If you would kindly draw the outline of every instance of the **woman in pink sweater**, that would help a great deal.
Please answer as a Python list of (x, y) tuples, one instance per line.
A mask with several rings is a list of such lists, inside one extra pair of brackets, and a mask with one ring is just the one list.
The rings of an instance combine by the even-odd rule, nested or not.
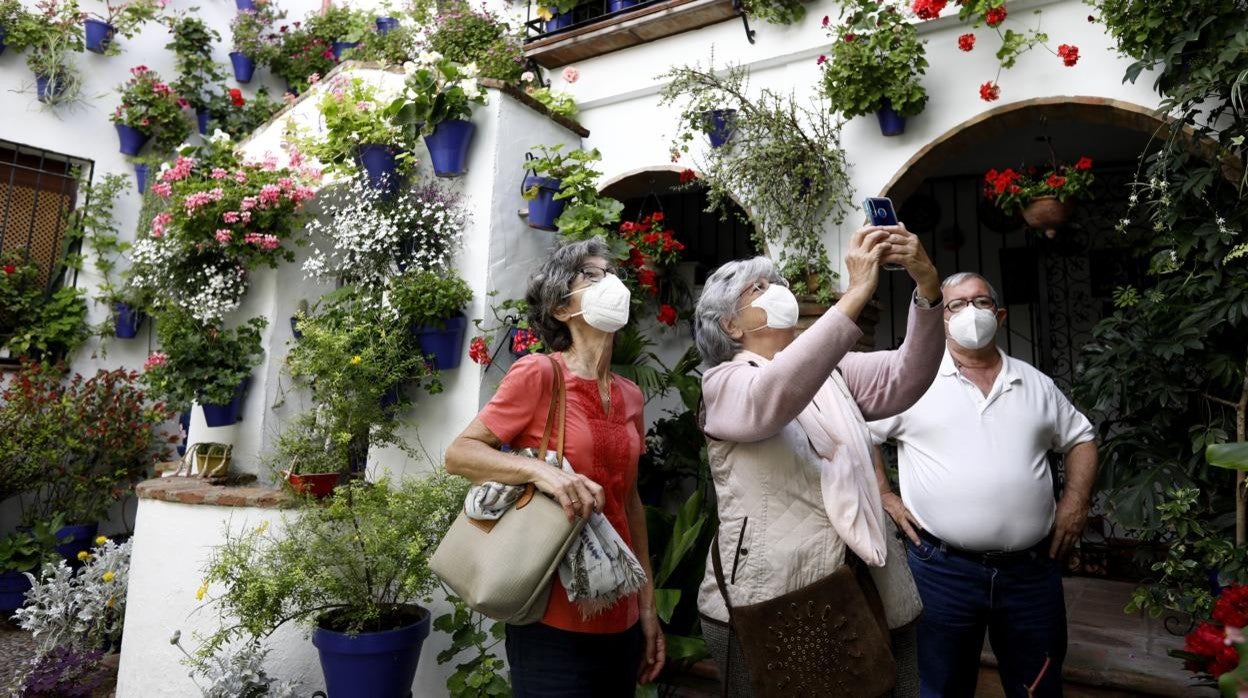
[[(901, 227), (868, 227), (853, 234), (845, 260), (850, 284), (837, 303), (799, 337), (795, 331), (798, 304), (771, 260), (762, 257), (725, 264), (708, 278), (696, 310), (696, 343), (705, 362), (703, 424), (717, 497), (720, 525), (718, 542), (727, 591), (734, 607), (762, 602), (809, 585), (829, 575), (846, 562), (848, 549), (867, 565), (883, 599), (888, 627), (893, 630), (899, 678), (894, 695), (918, 695), (911, 634), (908, 648), (897, 643), (922, 610), (917, 593), (881, 505), (865, 421), (903, 412), (923, 395), (937, 372), (944, 346), (943, 307), (937, 272), (916, 237)], [(902, 264), (916, 283), (905, 340), (898, 350), (864, 353), (850, 351), (863, 334), (854, 323), (875, 292), (883, 262)], [(704, 635), (729, 685), (729, 695), (750, 696), (749, 678), (735, 640), (730, 642), (727, 607), (709, 559), (699, 598)], [(852, 691), (833, 691), (838, 695), (857, 695)]]

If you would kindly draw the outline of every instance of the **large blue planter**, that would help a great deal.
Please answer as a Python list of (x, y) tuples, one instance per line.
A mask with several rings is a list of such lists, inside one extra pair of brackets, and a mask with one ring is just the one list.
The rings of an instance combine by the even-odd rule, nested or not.
[(257, 10), (254, 0), (235, 0), (237, 11), (253, 11)]
[(55, 78), (48, 76), (36, 75), (37, 99), (42, 102), (48, 102), (63, 95), (66, 90), (66, 86), (63, 78)]
[(561, 186), (561, 180), (552, 178), (529, 175), (524, 179), (523, 186), (524, 191), (528, 191), (534, 186), (538, 187), (537, 196), (528, 201), (528, 212), (527, 223), (531, 227), (543, 230), (553, 231), (557, 229), (554, 223), (562, 213), (567, 200), (558, 200), (554, 198)]
[(30, 580), (22, 572), (12, 571), (0, 572), (0, 615), (7, 617), (14, 611), (23, 607), (26, 601), (25, 596), (32, 586)]
[(201, 405), (207, 427), (219, 427), (232, 425), (240, 421), (242, 408), (247, 386), (250, 382), (250, 376), (238, 385), (230, 402), (223, 404), (206, 403)]
[(196, 117), (198, 132), (201, 135), (206, 135), (208, 130), (209, 123), (211, 119), (211, 113), (206, 109), (196, 109)]
[(563, 13), (558, 13), (555, 7), (550, 7), (549, 10), (552, 13), (553, 17), (545, 22), (545, 32), (550, 33), (571, 25), (573, 20), (573, 12)]
[(87, 50), (99, 54), (106, 53), (115, 33), (115, 27), (99, 19), (89, 18), (84, 20), (85, 28), (85, 46)]
[(377, 17), (375, 20), (377, 31), (380, 35), (386, 35), (390, 31), (399, 27), (399, 22), (397, 19), (390, 17)]
[(336, 61), (341, 62), (343, 53), (358, 46), (358, 42), (340, 42), (336, 41), (331, 43), (331, 48)]
[(459, 313), (445, 321), (445, 329), (434, 326), (421, 326), (413, 328), (412, 332), (416, 337), (423, 355), (434, 355), (431, 366), (437, 370), (451, 370), (459, 367), (463, 359), (464, 341), (468, 322), (464, 313)]
[(611, 14), (634, 6), (638, 4), (640, 0), (609, 0), (608, 5), (608, 10)]
[(464, 174), (467, 169), (467, 156), (476, 125), (467, 120), (451, 120), (438, 123), (433, 133), (424, 138), (435, 174), (440, 177), (455, 177)]
[(148, 164), (135, 162), (133, 166), (136, 180), (136, 186), (138, 193), (142, 194), (146, 191), (147, 179), (149, 168)]
[(423, 614), (419, 620), (408, 625), (389, 631), (349, 634), (328, 630), (318, 625), (313, 631), (312, 642), (318, 650), (327, 693), (334, 698), (402, 698), (411, 695), (411, 686), (418, 664), (421, 648), (431, 629), (431, 615), (426, 609), (411, 606)]
[(887, 137), (895, 136), (904, 133), (906, 118), (900, 115), (892, 108), (890, 99), (884, 98), (876, 114), (882, 134)]
[(92, 547), (98, 532), (98, 523), (92, 523), (67, 525), (57, 530), (55, 534), (58, 544), (55, 549), (71, 566), (76, 567), (80, 566), (81, 562), (78, 558), (79, 552), (88, 552)]
[(709, 127), (707, 132), (712, 148), (720, 148), (729, 141), (734, 131), (734, 125), (736, 114), (736, 109), (709, 110), (705, 115)]
[(377, 144), (366, 144), (357, 147), (357, 160), (366, 173), (370, 186), (376, 189), (381, 189), (393, 191), (397, 184), (397, 165), (395, 149), (391, 145)]
[(119, 149), (122, 154), (133, 156), (137, 155), (147, 141), (149, 136), (125, 124), (117, 123), (115, 127), (118, 134), (120, 146)]
[(239, 52), (231, 52), (229, 56), (231, 60), (236, 81), (240, 83), (249, 83), (253, 76), (255, 68), (254, 61), (248, 56)]
[(115, 327), (115, 336), (124, 339), (132, 339), (137, 336), (139, 328), (145, 318), (145, 313), (132, 307), (128, 303), (120, 302), (115, 302), (113, 306), (116, 318)]

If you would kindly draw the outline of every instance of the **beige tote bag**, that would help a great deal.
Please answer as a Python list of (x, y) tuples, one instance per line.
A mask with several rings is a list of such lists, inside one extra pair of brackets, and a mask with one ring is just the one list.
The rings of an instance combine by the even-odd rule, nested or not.
[[(492, 521), (473, 520), (461, 511), (430, 560), (430, 568), (471, 608), (491, 618), (515, 625), (535, 623), (545, 614), (553, 576), (559, 564), (585, 524), (582, 518), (570, 524), (561, 506), (529, 483), (520, 499), (499, 519)], [(566, 392), (562, 371), (554, 359), (550, 358), (553, 370), (552, 395), (541, 444), (541, 449), (548, 449), (553, 425), (558, 421), (557, 448), (553, 453), (548, 451), (546, 460), (556, 467), (563, 462), (566, 412)]]

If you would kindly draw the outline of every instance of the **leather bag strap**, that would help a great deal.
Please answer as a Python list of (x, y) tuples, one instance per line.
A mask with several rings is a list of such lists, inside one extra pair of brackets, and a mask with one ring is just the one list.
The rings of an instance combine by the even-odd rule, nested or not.
[[(564, 455), (566, 428), (566, 409), (567, 405), (566, 386), (562, 368), (552, 355), (550, 357), (554, 376), (553, 380), (551, 412), (548, 416), (548, 422), (554, 414), (555, 405), (558, 404), (558, 431), (556, 451), (558, 467), (562, 467)], [(543, 444), (548, 444), (548, 440), (544, 439)], [(549, 422), (546, 429), (551, 428)]]

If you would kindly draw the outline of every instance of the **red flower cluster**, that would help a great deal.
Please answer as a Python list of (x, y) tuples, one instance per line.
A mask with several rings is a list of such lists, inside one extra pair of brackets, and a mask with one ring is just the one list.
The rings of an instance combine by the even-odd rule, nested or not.
[(531, 330), (523, 328), (517, 328), (513, 336), (511, 351), (517, 354), (528, 352), (541, 341), (538, 337), (536, 333)]
[(1225, 630), (1207, 622), (1203, 622), (1185, 637), (1184, 651), (1201, 657), (1201, 659), (1189, 659), (1185, 664), (1185, 668), (1192, 672), (1208, 674), (1216, 679), (1223, 674), (1236, 668), (1239, 663), (1238, 650), (1232, 645), (1227, 643)]
[(993, 82), (986, 82), (981, 85), (979, 89), (979, 93), (982, 100), (991, 102), (999, 99), (1000, 89), (998, 85)]
[(1093, 165), (1092, 159), (1086, 156), (1081, 156), (1074, 166), (1075, 171), (1086, 171), (1091, 169)]
[(657, 212), (643, 218), (639, 223), (625, 222), (620, 225), (621, 235), (630, 247), (629, 260), (631, 265), (640, 269), (648, 263), (664, 266), (678, 260), (680, 252), (685, 249), (685, 245), (675, 238), (672, 232), (663, 230), (664, 213)]
[(228, 91), (233, 107), (241, 107), (245, 105), (245, 100), (240, 89), (236, 88), (233, 88)]
[(912, 7), (919, 19), (928, 20), (937, 18), (947, 4), (947, 0), (914, 0)]
[(1248, 626), (1248, 585), (1233, 584), (1225, 588), (1220, 595), (1212, 613), (1213, 618), (1225, 626), (1242, 629)]
[(958, 46), (960, 50), (968, 52), (974, 48), (976, 37), (970, 33), (969, 33), (958, 36)]
[(819, 67), (828, 61), (827, 56), (822, 54), (818, 56), (816, 63)]
[(671, 305), (665, 304), (661, 304), (657, 316), (657, 321), (663, 324), (674, 327), (678, 318), (677, 311)]
[(995, 27), (1003, 23), (1007, 16), (1007, 9), (1003, 6), (990, 9), (985, 13), (985, 20), (987, 25), (991, 27)]
[(14, 274), (16, 271), (16, 266), (12, 264), (6, 264), (2, 267), (5, 274)]
[(1051, 188), (1058, 189), (1066, 183), (1066, 178), (1052, 173), (1046, 180), (1046, 184)]
[(1015, 183), (1022, 178), (1022, 175), (1011, 168), (1007, 168), (999, 173), (996, 169), (990, 169), (985, 175), (985, 195), (991, 198), (995, 195), (999, 195), (1007, 192), (1016, 193), (1021, 188)]
[(697, 175), (695, 171), (691, 169), (684, 169), (679, 174), (679, 180), (681, 184), (687, 184), (697, 180)]
[(852, 43), (856, 39), (856, 35), (852, 33), (846, 33), (842, 39), (847, 43)]
[(1057, 49), (1058, 56), (1061, 57), (1065, 66), (1070, 67), (1075, 66), (1079, 58), (1079, 50), (1077, 46), (1062, 44)]
[(478, 336), (471, 339), (469, 355), (470, 359), (476, 363), (487, 367), (491, 364), (489, 349), (483, 336)]

